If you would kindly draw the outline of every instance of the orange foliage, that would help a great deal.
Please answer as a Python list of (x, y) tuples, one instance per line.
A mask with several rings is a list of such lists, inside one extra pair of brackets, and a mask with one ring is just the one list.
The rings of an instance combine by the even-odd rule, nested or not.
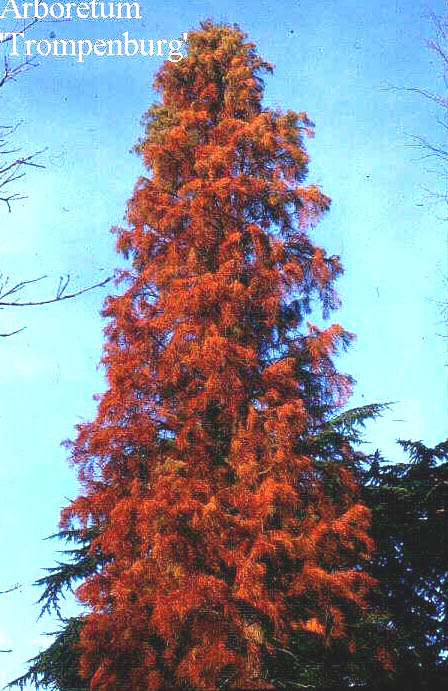
[(332, 284), (342, 271), (338, 257), (329, 257), (309, 239), (309, 228), (328, 207), (330, 201), (315, 186), (302, 187), (308, 158), (302, 139), (313, 127), (305, 114), (263, 110), (261, 72), (271, 71), (239, 29), (208, 23), (189, 35), (189, 57), (177, 63), (165, 63), (155, 79), (162, 101), (146, 114), (146, 135), (137, 147), (152, 175), (139, 180), (128, 206), (128, 228), (118, 231), (118, 250), (133, 259), (123, 295), (108, 300), (103, 314), (109, 318), (104, 356), (108, 385), (93, 422), (81, 426), (71, 454), (82, 484), (82, 493), (63, 513), (62, 524), (96, 525), (99, 533), (92, 547), (108, 557), (102, 571), (88, 578), (78, 590), (79, 599), (90, 608), (81, 636), (81, 673), (96, 691), (192, 688), (211, 689), (227, 681), (227, 688), (274, 688), (265, 675), (263, 660), (279, 640), (283, 646), (298, 628), (326, 641), (346, 637), (353, 650), (355, 645), (344, 614), (346, 607), (364, 607), (370, 579), (357, 568), (360, 552), (369, 553), (368, 511), (357, 502), (357, 488), (347, 467), (323, 468), (303, 447), (307, 436), (349, 395), (350, 379), (337, 373), (331, 358), (352, 337), (336, 324), (321, 332), (311, 325), (306, 333), (302, 327), (310, 299), (317, 298), (327, 312), (338, 305)]

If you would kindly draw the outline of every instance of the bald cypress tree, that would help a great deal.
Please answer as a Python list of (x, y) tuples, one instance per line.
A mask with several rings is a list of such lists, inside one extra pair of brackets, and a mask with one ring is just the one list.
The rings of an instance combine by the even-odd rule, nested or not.
[(332, 359), (337, 350), (348, 345), (352, 336), (336, 323), (322, 330), (305, 320), (316, 302), (327, 316), (338, 304), (333, 284), (342, 271), (340, 260), (312, 242), (311, 229), (329, 207), (329, 200), (315, 185), (305, 185), (308, 159), (303, 139), (313, 131), (306, 114), (262, 108), (263, 74), (272, 70), (238, 28), (207, 23), (189, 35), (189, 56), (177, 63), (165, 63), (154, 80), (161, 99), (146, 114), (144, 135), (137, 148), (149, 173), (138, 181), (127, 209), (128, 228), (118, 230), (118, 250), (133, 261), (120, 296), (108, 299), (103, 315), (109, 319), (103, 360), (109, 387), (100, 400), (95, 420), (80, 426), (71, 451), (81, 484), (80, 494), (62, 513), (62, 527), (91, 533), (90, 554), (102, 555), (101, 565), (84, 578), (76, 593), (88, 609), (78, 636), (79, 675), (92, 691), (160, 689), (276, 688), (271, 662), (295, 634), (328, 647), (335, 641), (350, 651), (356, 648), (354, 621), (364, 609), (372, 580), (359, 566), (373, 548), (368, 536), (369, 512), (358, 498), (358, 489), (350, 469), (354, 452), (344, 439), (332, 455), (311, 440), (348, 397), (352, 379), (337, 372)]

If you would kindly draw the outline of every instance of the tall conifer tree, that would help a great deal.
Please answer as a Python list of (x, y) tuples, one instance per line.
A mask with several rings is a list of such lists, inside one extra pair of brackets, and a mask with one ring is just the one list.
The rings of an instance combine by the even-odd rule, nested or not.
[(308, 158), (302, 140), (313, 128), (306, 115), (262, 108), (263, 74), (272, 70), (238, 28), (206, 23), (189, 35), (189, 55), (179, 63), (165, 63), (154, 80), (162, 100), (147, 112), (145, 136), (137, 147), (150, 174), (138, 181), (127, 211), (128, 228), (118, 230), (118, 250), (133, 259), (123, 294), (108, 300), (104, 313), (108, 320), (104, 358), (109, 388), (100, 400), (95, 421), (81, 425), (71, 453), (82, 485), (80, 496), (62, 513), (62, 528), (95, 530), (91, 554), (102, 554), (102, 566), (78, 587), (78, 598), (89, 607), (80, 635), (80, 672), (92, 691), (167, 689), (276, 688), (269, 674), (269, 662), (297, 631), (329, 646), (333, 640), (355, 649), (353, 612), (362, 610), (372, 581), (358, 565), (373, 547), (367, 533), (370, 512), (358, 501), (358, 490), (349, 469), (354, 454), (347, 442), (330, 458), (309, 441), (349, 395), (351, 379), (336, 372), (331, 357), (352, 338), (336, 323), (323, 330), (304, 322), (314, 300), (322, 304), (325, 315), (338, 305), (333, 283), (342, 270), (339, 259), (314, 244), (309, 233), (330, 202), (316, 186), (304, 186)]

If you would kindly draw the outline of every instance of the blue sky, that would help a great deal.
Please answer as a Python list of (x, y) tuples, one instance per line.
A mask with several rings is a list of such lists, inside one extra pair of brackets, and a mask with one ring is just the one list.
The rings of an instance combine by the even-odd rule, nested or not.
[[(448, 269), (445, 209), (435, 204), (429, 193), (443, 189), (446, 181), (429, 170), (435, 166), (412, 145), (411, 135), (441, 138), (437, 108), (421, 96), (392, 87), (419, 87), (440, 92), (443, 88), (439, 64), (423, 43), (432, 33), (428, 9), (443, 15), (445, 2), (434, 0), (430, 7), (415, 0), (291, 0), (222, 2), (164, 0), (158, 3), (141, 2), (141, 22), (87, 20), (41, 24), (33, 29), (33, 38), (117, 38), (127, 29), (133, 38), (175, 39), (207, 17), (240, 24), (276, 69), (266, 84), (266, 106), (305, 110), (316, 123), (316, 137), (308, 143), (312, 158), (309, 181), (318, 183), (333, 200), (331, 211), (315, 231), (319, 244), (341, 255), (346, 271), (338, 286), (344, 304), (335, 318), (358, 337), (350, 352), (339, 359), (339, 368), (352, 374), (357, 380), (352, 406), (375, 401), (398, 401), (391, 412), (366, 431), (372, 445), (397, 458), (396, 438), (422, 439), (430, 445), (443, 439), (447, 432), (447, 342), (438, 301), (445, 299)], [(47, 274), (49, 278), (26, 293), (35, 299), (52, 294), (61, 275), (71, 274), (73, 287), (82, 287), (104, 278), (119, 264), (109, 227), (122, 223), (125, 205), (142, 165), (130, 151), (141, 132), (140, 118), (155, 97), (150, 84), (162, 58), (89, 57), (81, 64), (72, 59), (49, 56), (1, 92), (1, 125), (23, 120), (15, 139), (28, 152), (47, 148), (40, 158), (45, 169), (31, 169), (18, 186), (27, 199), (16, 202), (11, 213), (0, 207), (1, 271), (15, 281)], [(0, 472), (3, 499), (0, 508), (1, 590), (20, 582), (21, 589), (0, 597), (0, 649), (12, 648), (14, 652), (0, 655), (0, 685), (26, 670), (23, 663), (47, 643), (41, 633), (56, 628), (53, 620), (36, 621), (38, 609), (32, 605), (40, 593), (29, 585), (55, 562), (58, 545), (43, 539), (56, 530), (60, 508), (76, 493), (77, 482), (59, 442), (74, 435), (74, 425), (95, 415), (92, 395), (104, 389), (103, 375), (97, 364), (101, 356), (103, 323), (98, 314), (107, 291), (103, 289), (68, 302), (41, 308), (2, 310), (0, 333), (26, 325), (26, 330), (10, 339), (1, 339)]]

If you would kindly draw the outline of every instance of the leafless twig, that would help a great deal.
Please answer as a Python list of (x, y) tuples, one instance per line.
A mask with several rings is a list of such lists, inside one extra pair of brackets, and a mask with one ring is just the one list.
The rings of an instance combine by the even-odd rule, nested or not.
[(5, 301), (3, 298), (20, 291), (27, 285), (44, 279), (46, 276), (38, 277), (40, 278), (20, 282), (5, 292), (0, 292), (0, 307), (19, 307), (40, 306), (71, 299), (97, 288), (102, 287), (111, 281), (114, 277), (110, 276), (103, 280), (74, 292), (69, 294), (65, 292), (70, 280), (70, 276), (68, 275), (65, 277), (61, 277), (59, 283), (55, 296), (51, 298), (39, 301)]
[[(32, 167), (43, 168), (44, 166), (36, 161), (36, 157), (43, 153), (45, 149), (24, 156), (20, 155), (20, 149), (10, 142), (15, 136), (17, 129), (21, 123), (13, 125), (0, 125), (0, 203), (4, 204), (11, 213), (11, 202), (25, 198), (10, 187), (24, 176), (26, 167)], [(21, 281), (10, 287), (7, 279), (3, 282), (0, 274), (0, 308), (27, 307), (42, 306), (75, 298), (94, 289), (102, 287), (112, 280), (113, 276), (76, 291), (67, 292), (71, 276), (61, 277), (54, 296), (41, 300), (25, 300), (11, 299), (31, 284), (42, 281), (47, 276), (41, 276), (35, 279)], [(36, 65), (33, 59), (25, 58), (15, 62), (5, 55), (3, 62), (3, 71), (0, 66), (0, 89), (5, 86), (8, 82), (13, 81), (23, 72)], [(26, 34), (38, 22), (38, 18), (35, 18), (23, 23), (19, 33)], [(13, 33), (0, 33), (0, 46), (7, 44), (13, 40)], [(0, 338), (6, 338), (14, 335), (22, 331), (24, 327), (8, 332), (0, 333)]]
[(20, 584), (16, 583), (15, 585), (11, 587), (6, 590), (2, 591), (0, 591), (0, 595), (6, 594), (14, 591), (21, 587)]

